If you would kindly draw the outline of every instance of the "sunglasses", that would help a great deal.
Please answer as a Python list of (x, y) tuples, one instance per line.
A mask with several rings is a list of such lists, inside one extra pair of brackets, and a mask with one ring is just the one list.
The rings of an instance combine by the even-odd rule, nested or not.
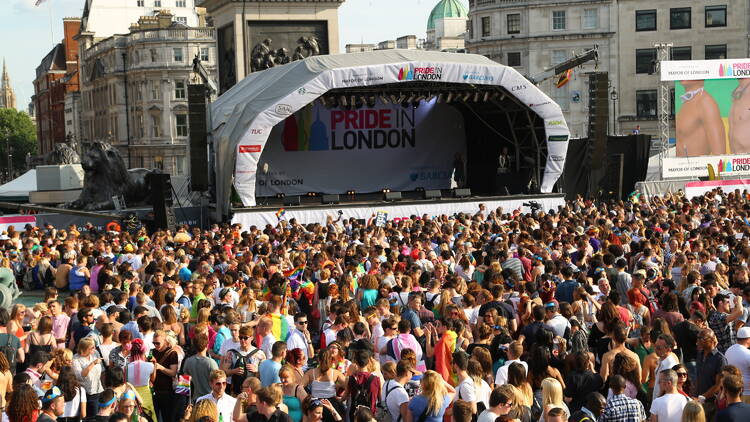
[(689, 375), (685, 372), (686, 373), (679, 372), (677, 372), (678, 377), (686, 377)]
[(308, 323), (308, 321), (299, 321), (296, 323), (303, 325), (307, 325)]
[(222, 381), (220, 382), (216, 382), (213, 384), (217, 386), (222, 385), (226, 385), (227, 383), (226, 381)]
[(158, 347), (159, 347), (161, 343), (159, 342), (152, 342), (153, 346)]
[(239, 339), (242, 340), (247, 340), (250, 338), (247, 336), (239, 336)]
[(511, 407), (515, 404), (512, 402), (508, 402), (506, 403), (501, 404), (504, 406)]

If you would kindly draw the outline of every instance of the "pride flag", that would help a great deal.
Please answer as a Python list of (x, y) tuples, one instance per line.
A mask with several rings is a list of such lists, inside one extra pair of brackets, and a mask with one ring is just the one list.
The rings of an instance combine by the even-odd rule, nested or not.
[(285, 210), (284, 208), (280, 208), (275, 214), (277, 218), (277, 219), (281, 219), (285, 214)]
[(271, 333), (273, 334), (277, 341), (286, 341), (289, 335), (289, 324), (286, 316), (279, 314), (271, 314), (270, 317), (272, 324)]
[(303, 273), (305, 268), (302, 264), (290, 270), (286, 271), (283, 272), (284, 277), (289, 279), (292, 280), (297, 279), (302, 276)]
[(447, 382), (455, 386), (457, 383), (452, 368), (452, 354), (456, 351), (457, 335), (453, 330), (447, 330), (435, 346), (435, 350), (434, 354), (435, 358), (435, 369), (443, 378)]

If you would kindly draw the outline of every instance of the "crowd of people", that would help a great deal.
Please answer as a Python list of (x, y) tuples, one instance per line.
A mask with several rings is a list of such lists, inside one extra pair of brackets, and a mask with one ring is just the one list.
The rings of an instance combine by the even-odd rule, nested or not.
[(282, 217), (276, 226), (252, 227), (224, 224), (205, 230), (183, 227), (172, 233), (98, 231), (92, 226), (11, 228), (0, 237), (1, 266), (12, 270), (20, 286), (43, 290), (45, 298), (31, 308), (18, 303), (0, 311), (0, 409), (8, 422), (64, 421), (193, 422), (565, 422), (725, 422), (750, 420), (750, 220), (750, 197), (746, 193), (713, 191), (691, 200), (679, 194), (622, 202), (598, 202), (578, 198), (557, 209), (534, 213), (481, 207), (473, 214), (418, 216), (385, 223), (342, 218), (306, 226)]

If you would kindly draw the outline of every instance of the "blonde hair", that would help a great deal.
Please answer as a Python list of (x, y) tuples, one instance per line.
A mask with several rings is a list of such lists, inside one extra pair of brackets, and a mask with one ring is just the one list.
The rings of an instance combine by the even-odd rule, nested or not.
[(218, 409), (215, 403), (211, 400), (208, 399), (204, 399), (199, 401), (194, 405), (189, 422), (195, 422), (204, 416), (209, 416), (213, 420), (218, 420)]
[(704, 410), (702, 405), (696, 401), (692, 400), (687, 403), (683, 409), (682, 417), (681, 422), (706, 422), (706, 418)]
[(95, 346), (95, 344), (94, 340), (90, 337), (83, 337), (79, 342), (76, 349), (78, 354), (80, 355), (82, 351), (85, 351)]
[(442, 408), (446, 392), (446, 388), (442, 376), (436, 372), (431, 370), (425, 372), (421, 381), (422, 394), (427, 400), (427, 407), (425, 411), (430, 415), (436, 416)]
[(563, 390), (561, 385), (559, 381), (554, 378), (547, 377), (543, 380), (541, 384), (542, 392), (542, 408), (546, 408), (547, 405), (559, 405), (563, 403)]

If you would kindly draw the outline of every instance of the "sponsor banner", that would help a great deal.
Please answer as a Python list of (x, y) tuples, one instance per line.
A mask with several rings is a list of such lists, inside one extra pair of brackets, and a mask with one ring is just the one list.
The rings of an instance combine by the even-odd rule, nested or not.
[(7, 231), (11, 226), (17, 231), (23, 231), (26, 224), (28, 224), (34, 227), (37, 226), (37, 217), (32, 215), (16, 215), (12, 216), (6, 216), (0, 217), (0, 231)]
[(712, 166), (716, 176), (727, 176), (750, 175), (750, 155), (723, 155), (721, 156), (681, 157), (667, 157), (663, 158), (662, 174), (663, 178), (702, 177), (709, 177), (708, 165)]
[(668, 81), (695, 80), (750, 78), (750, 59), (746, 58), (742, 59), (697, 60), (675, 61), (665, 61), (661, 63), (661, 81)]
[(750, 191), (750, 179), (739, 179), (737, 180), (725, 180), (703, 181), (689, 182), (685, 184), (685, 196), (690, 199), (704, 194), (714, 189), (721, 188), (725, 193), (733, 191), (738, 188), (741, 192), (746, 190)]
[[(322, 150), (321, 137), (309, 137), (300, 143), (299, 120), (297, 121), (298, 135), (297, 147), (307, 145), (306, 154), (328, 155), (327, 167), (323, 168), (323, 174), (330, 174), (326, 180), (319, 176), (309, 177), (310, 171), (305, 171), (304, 183), (298, 184), (294, 192), (331, 192), (351, 190), (365, 191), (364, 186), (373, 191), (388, 187), (394, 190), (405, 190), (420, 187), (437, 189), (449, 184), (454, 152), (465, 149), (463, 124), (459, 113), (449, 113), (452, 107), (440, 104), (433, 107), (438, 114), (444, 113), (436, 125), (416, 124), (414, 138), (409, 128), (393, 129), (383, 145), (383, 133), (374, 131), (392, 128), (355, 128), (355, 134), (345, 134), (353, 128), (335, 129), (336, 137), (328, 133), (328, 150)], [(330, 70), (319, 74), (304, 85), (261, 112), (249, 123), (250, 127), (240, 138), (239, 145), (260, 145), (263, 154), (270, 148), (277, 148), (276, 153), (284, 152), (283, 145), (289, 146), (291, 135), (286, 135), (286, 144), (281, 142), (287, 120), (331, 89), (410, 81), (496, 85), (502, 86), (547, 122), (565, 121), (559, 106), (511, 67), (464, 65), (457, 63), (428, 63), (407, 62), (401, 63)], [(308, 167), (316, 161), (292, 160), (294, 165), (281, 161), (282, 170), (272, 163), (268, 173), (258, 172), (259, 154), (237, 147), (234, 184), (244, 206), (255, 206), (256, 187), (266, 189), (258, 195), (265, 195), (295, 186), (292, 181), (299, 181), (300, 169)], [(548, 145), (550, 157), (547, 161), (541, 187), (542, 192), (550, 192), (562, 173), (569, 132), (566, 125), (546, 125), (546, 136), (565, 136), (565, 140)], [(401, 164), (406, 163), (408, 177), (403, 181), (404, 168), (387, 161), (395, 155)], [(311, 114), (301, 130), (311, 130), (314, 122)], [(409, 153), (424, 147), (431, 153), (423, 156)], [(340, 189), (332, 181), (342, 185), (354, 175), (359, 178), (351, 180), (347, 188)], [(434, 142), (431, 147), (420, 133), (424, 130)], [(331, 169), (342, 169), (337, 177), (330, 176)], [(329, 116), (321, 118), (321, 123), (331, 122)], [(447, 138), (451, 144), (440, 145)], [(424, 113), (423, 105), (418, 110), (418, 114)], [(358, 155), (362, 150), (373, 153)], [(361, 172), (363, 168), (371, 173), (367, 175)], [(267, 179), (261, 184), (259, 177)], [(346, 119), (336, 125), (346, 124)], [(373, 119), (370, 114), (364, 119)]]
[(377, 102), (374, 108), (365, 107), (353, 110), (329, 109), (316, 102), (302, 109), (274, 128), (260, 158), (260, 168), (269, 168), (267, 173), (258, 172), (255, 190), (261, 196), (305, 194), (309, 192), (342, 193), (351, 190), (359, 192), (375, 192), (387, 188), (396, 191), (410, 191), (419, 187), (427, 189), (448, 189), (450, 184), (455, 153), (466, 157), (463, 119), (460, 112), (447, 104), (437, 104), (434, 99), (415, 108)]

